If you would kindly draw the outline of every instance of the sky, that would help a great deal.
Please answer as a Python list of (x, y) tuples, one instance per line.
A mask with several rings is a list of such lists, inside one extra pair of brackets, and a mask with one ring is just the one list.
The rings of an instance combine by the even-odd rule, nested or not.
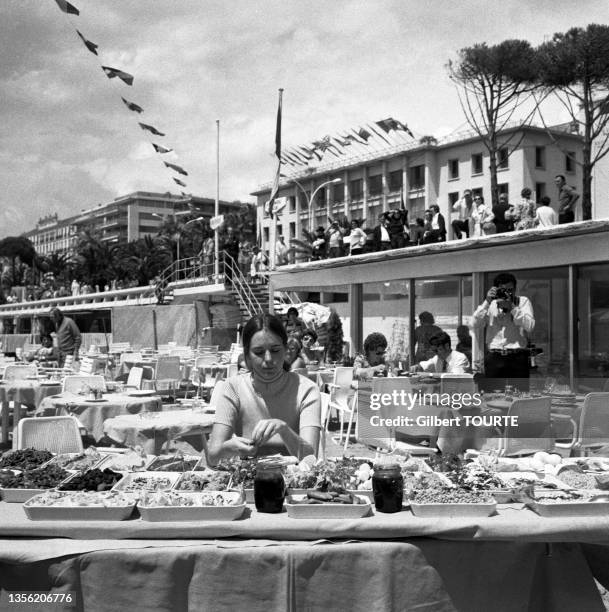
[[(609, 1), (601, 0), (318, 0), (71, 0), (81, 15), (65, 15), (53, 0), (0, 0), (0, 238), (33, 229), (38, 219), (56, 212), (61, 219), (136, 190), (180, 193), (173, 175), (187, 182), (187, 193), (214, 198), (216, 193), (216, 120), (220, 120), (220, 199), (254, 202), (251, 192), (272, 180), (275, 170), (274, 145), (278, 89), (283, 88), (283, 147), (306, 145), (325, 136), (389, 117), (407, 124), (414, 134), (442, 136), (467, 128), (455, 88), (447, 76), (446, 64), (461, 48), (480, 42), (495, 43), (512, 37), (538, 44), (555, 33), (591, 23), (609, 23)], [(101, 64), (122, 70), (136, 77), (132, 87), (105, 76)], [(139, 128), (138, 121), (153, 125), (167, 135), (157, 138)], [(164, 167), (163, 160), (185, 168), (190, 176), (182, 178)], [(98, 46), (98, 57), (86, 50), (75, 29)], [(141, 115), (126, 109), (120, 96), (145, 108)], [(151, 141), (175, 151), (162, 156), (153, 150)], [(569, 120), (556, 114), (555, 121)]]

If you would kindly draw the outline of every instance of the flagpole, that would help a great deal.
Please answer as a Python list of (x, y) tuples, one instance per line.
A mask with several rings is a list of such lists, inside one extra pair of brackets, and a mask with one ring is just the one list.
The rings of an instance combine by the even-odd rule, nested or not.
[[(216, 193), (214, 213), (215, 218), (219, 216), (219, 201), (220, 179), (220, 171), (219, 167), (220, 161), (220, 121), (216, 120), (217, 133), (216, 144)], [(220, 227), (216, 227), (214, 231), (214, 257), (215, 265), (214, 270), (216, 283), (219, 283), (219, 233)]]
[(275, 153), (278, 165), (272, 192), (270, 197), (269, 208), (273, 221), (272, 226), (269, 258), (270, 268), (273, 271), (276, 267), (276, 250), (277, 228), (277, 213), (273, 214), (274, 200), (277, 196), (281, 166), (281, 134), (282, 102), (283, 88), (279, 88), (279, 94), (278, 109), (275, 142)]

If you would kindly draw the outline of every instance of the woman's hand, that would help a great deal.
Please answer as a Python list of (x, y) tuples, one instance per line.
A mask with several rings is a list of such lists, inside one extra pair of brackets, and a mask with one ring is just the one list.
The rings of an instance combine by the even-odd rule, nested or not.
[(248, 456), (253, 456), (256, 454), (257, 450), (256, 444), (250, 439), (245, 438), (237, 436), (233, 436), (224, 446), (243, 457)]
[(252, 441), (255, 446), (259, 446), (264, 444), (273, 436), (277, 434), (281, 435), (285, 432), (287, 425), (285, 422), (279, 419), (263, 419), (257, 423), (252, 433)]

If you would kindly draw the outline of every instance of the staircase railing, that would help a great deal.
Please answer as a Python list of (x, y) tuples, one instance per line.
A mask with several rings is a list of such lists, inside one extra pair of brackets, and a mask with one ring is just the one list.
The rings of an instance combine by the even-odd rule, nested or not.
[(193, 280), (195, 279), (208, 278), (210, 283), (213, 282), (214, 272), (214, 264), (202, 264), (199, 259), (190, 257), (174, 261), (161, 272), (160, 277), (160, 284), (164, 287), (173, 282)]
[(225, 283), (227, 283), (237, 296), (241, 304), (248, 314), (251, 317), (257, 314), (261, 314), (264, 310), (261, 305), (246, 279), (242, 273), (237, 263), (231, 256), (224, 252), (221, 255), (223, 260), (224, 268), (224, 273)]

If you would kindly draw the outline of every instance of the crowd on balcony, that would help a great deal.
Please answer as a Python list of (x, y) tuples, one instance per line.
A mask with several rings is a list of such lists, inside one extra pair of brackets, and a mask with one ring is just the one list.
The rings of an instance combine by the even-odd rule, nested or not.
[[(531, 197), (532, 191), (528, 187), (522, 188), (519, 201), (510, 203), (507, 194), (500, 194), (494, 206), (486, 203), (483, 196), (468, 189), (451, 207), (452, 218), (447, 222), (438, 205), (431, 205), (424, 213), (422, 218), (409, 219), (408, 211), (404, 207), (391, 209), (379, 215), (374, 226), (363, 227), (365, 222), (357, 219), (330, 220), (328, 227), (319, 226), (310, 238), (309, 257), (314, 260), (382, 251), (405, 247), (446, 242), (452, 229), (452, 239), (469, 238), (530, 229), (549, 227), (574, 221), (574, 208), (579, 197), (573, 188), (566, 184), (563, 175), (557, 175), (556, 180), (558, 191), (558, 213), (554, 210), (550, 197), (544, 195), (537, 204)], [(278, 266), (287, 263), (287, 259), (277, 257)]]

